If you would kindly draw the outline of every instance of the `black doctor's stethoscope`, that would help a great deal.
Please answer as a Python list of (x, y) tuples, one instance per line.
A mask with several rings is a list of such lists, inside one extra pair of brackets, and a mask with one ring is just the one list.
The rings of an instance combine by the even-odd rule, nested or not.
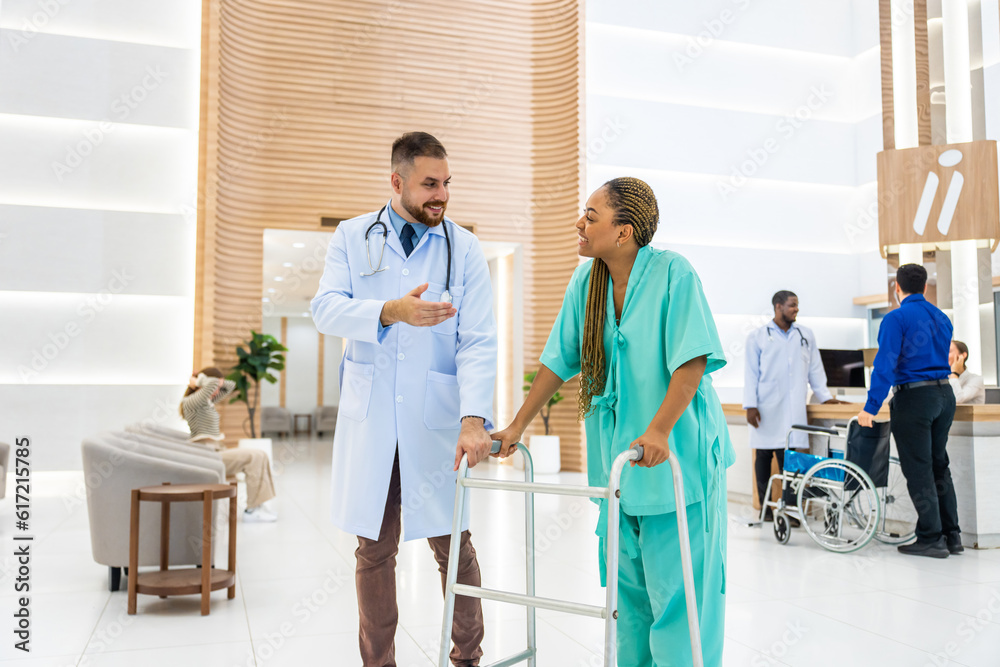
[[(388, 269), (390, 267), (382, 267), (382, 261), (386, 244), (388, 227), (385, 222), (380, 220), (388, 205), (379, 210), (375, 221), (367, 229), (364, 236), (370, 273), (361, 272), (360, 277), (369, 277)], [(442, 224), (446, 241), (447, 253), (447, 268), (445, 290), (441, 295), (440, 300), (445, 303), (452, 303), (450, 292), (452, 250), (447, 222), (443, 220)], [(372, 267), (369, 237), (376, 226), (380, 227), (383, 236), (381, 249), (377, 266)]]
[[(804, 337), (801, 331), (797, 326), (793, 329), (799, 334), (800, 338), (800, 346), (809, 349), (809, 343)], [(770, 326), (767, 326), (766, 329), (769, 341), (774, 341)]]

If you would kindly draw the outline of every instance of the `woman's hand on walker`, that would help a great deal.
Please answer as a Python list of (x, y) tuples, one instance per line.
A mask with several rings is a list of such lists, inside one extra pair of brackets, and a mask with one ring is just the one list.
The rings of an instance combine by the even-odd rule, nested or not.
[(502, 444), (499, 454), (490, 454), (495, 458), (505, 458), (516, 452), (516, 445), (522, 437), (523, 433), (514, 428), (513, 424), (501, 431), (491, 434), (490, 439), (500, 441)]
[(669, 438), (668, 434), (661, 434), (648, 431), (631, 443), (630, 448), (634, 448), (638, 446), (643, 446), (643, 458), (637, 462), (632, 460), (630, 466), (653, 467), (667, 461), (670, 452), (669, 447)]

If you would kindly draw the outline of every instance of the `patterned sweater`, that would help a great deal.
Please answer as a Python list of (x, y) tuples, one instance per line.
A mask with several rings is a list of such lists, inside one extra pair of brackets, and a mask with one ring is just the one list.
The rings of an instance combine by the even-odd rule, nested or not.
[(200, 374), (197, 380), (198, 389), (182, 399), (182, 410), (189, 427), (193, 439), (204, 437), (215, 439), (221, 439), (219, 423), (219, 415), (214, 405), (235, 390), (235, 385), (233, 381), (210, 377)]

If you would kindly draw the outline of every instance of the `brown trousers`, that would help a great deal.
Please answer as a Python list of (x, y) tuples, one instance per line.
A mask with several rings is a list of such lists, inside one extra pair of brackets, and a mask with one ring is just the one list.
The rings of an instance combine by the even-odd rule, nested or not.
[(239, 472), (244, 472), (246, 479), (247, 501), (248, 509), (256, 508), (276, 496), (268, 457), (263, 451), (246, 448), (231, 448), (221, 450), (220, 454), (226, 469), (226, 478), (232, 478)]
[[(356, 581), (360, 620), (359, 644), (364, 667), (395, 667), (394, 640), (398, 619), (396, 596), (395, 568), (401, 525), (401, 492), (398, 451), (393, 466), (380, 535), (377, 541), (358, 536), (359, 545), (356, 551)], [(482, 653), (480, 645), (484, 636), (484, 624), (481, 600), (457, 595), (452, 634), (454, 645), (450, 655), (453, 664), (459, 666), (477, 666)], [(458, 583), (481, 586), (481, 577), (478, 562), (469, 531), (463, 531), (459, 554)], [(427, 538), (439, 568), (443, 589), (445, 584), (450, 546), (450, 535)]]

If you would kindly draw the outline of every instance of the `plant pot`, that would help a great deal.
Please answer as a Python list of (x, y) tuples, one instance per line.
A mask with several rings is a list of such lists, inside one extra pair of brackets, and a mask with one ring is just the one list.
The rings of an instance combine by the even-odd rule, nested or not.
[(238, 444), (240, 448), (249, 449), (256, 449), (262, 451), (267, 455), (269, 463), (273, 466), (272, 442), (271, 438), (243, 438), (245, 439), (240, 439)]
[[(534, 435), (529, 438), (528, 446), (534, 466), (534, 474), (554, 474), (560, 472), (561, 468), (560, 451), (560, 437), (552, 435)], [(516, 457), (514, 464), (517, 469), (523, 469), (523, 457)]]

